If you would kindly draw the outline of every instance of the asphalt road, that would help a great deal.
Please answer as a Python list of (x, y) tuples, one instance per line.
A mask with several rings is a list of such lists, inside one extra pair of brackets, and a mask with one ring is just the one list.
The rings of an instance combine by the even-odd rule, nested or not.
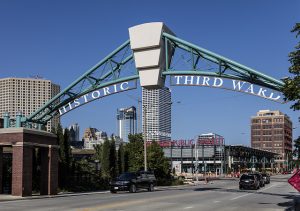
[(268, 210), (272, 211), (281, 210), (292, 210), (293, 199), (299, 193), (287, 183), (287, 179), (292, 175), (280, 175), (271, 177), (271, 183), (257, 191), (255, 190), (238, 190), (238, 180), (220, 180), (207, 184), (201, 184), (194, 186), (184, 186), (168, 188), (163, 188), (157, 187), (154, 193), (141, 190), (137, 193), (129, 193), (125, 192), (121, 193), (113, 194), (107, 192), (85, 195), (48, 198), (31, 199), (0, 202), (0, 210), (11, 211), (47, 211), (61, 211), (65, 210), (72, 211), (95, 211), (99, 210), (116, 211), (179, 211), (218, 211), (231, 211), (235, 210), (240, 211), (244, 210), (248, 211)]

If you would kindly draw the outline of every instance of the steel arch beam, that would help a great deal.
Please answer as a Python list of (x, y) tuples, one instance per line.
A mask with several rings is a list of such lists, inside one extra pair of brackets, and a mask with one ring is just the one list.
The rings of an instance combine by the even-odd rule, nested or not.
[[(167, 67), (162, 74), (163, 76), (170, 75), (174, 75), (178, 74), (187, 75), (193, 75), (214, 76), (241, 80), (256, 84), (279, 91), (280, 91), (284, 84), (283, 82), (265, 74), (234, 61), (215, 53), (200, 47), (167, 33), (163, 33), (163, 39), (165, 39), (165, 46), (168, 46), (167, 43), (171, 43), (175, 49), (176, 54), (176, 50), (180, 49), (190, 54), (189, 61), (191, 66), (190, 69), (185, 69), (185, 70), (169, 67), (173, 65), (172, 64), (174, 55), (168, 55), (168, 49), (166, 48), (165, 52), (168, 57), (172, 57), (172, 61), (170, 66), (166, 63)], [(199, 60), (205, 60), (209, 62), (213, 63), (219, 67), (213, 72), (205, 70), (198, 68)]]
[(133, 56), (132, 52), (130, 48), (130, 44), (129, 40), (128, 40), (87, 71), (81, 76), (72, 83), (44, 105), (28, 117), (22, 118), (22, 122), (24, 123), (28, 122), (41, 124), (45, 124), (52, 118), (59, 113), (59, 108), (64, 105), (69, 103), (82, 96), (93, 91), (109, 85), (119, 83), (127, 80), (131, 80), (138, 79), (138, 74), (135, 68), (131, 68), (131, 72), (122, 71), (125, 67), (127, 65), (133, 62)]

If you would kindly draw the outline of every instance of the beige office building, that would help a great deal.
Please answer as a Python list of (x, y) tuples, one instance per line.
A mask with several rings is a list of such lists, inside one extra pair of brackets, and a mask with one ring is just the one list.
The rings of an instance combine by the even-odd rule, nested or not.
[(280, 170), (289, 169), (292, 158), (292, 123), (289, 117), (281, 112), (280, 111), (260, 110), (256, 116), (251, 117), (251, 147), (258, 149), (269, 151), (278, 154), (275, 159), (276, 167)]
[[(15, 118), (17, 113), (20, 112), (25, 116), (28, 116), (34, 112), (57, 94), (60, 92), (60, 86), (54, 84), (49, 80), (42, 79), (38, 78), (4, 78), (0, 80), (0, 114), (2, 118), (5, 112), (9, 112), (11, 120)], [(59, 116), (55, 116), (52, 120), (48, 122), (47, 127), (47, 131), (51, 131), (51, 127), (55, 127), (60, 121)]]

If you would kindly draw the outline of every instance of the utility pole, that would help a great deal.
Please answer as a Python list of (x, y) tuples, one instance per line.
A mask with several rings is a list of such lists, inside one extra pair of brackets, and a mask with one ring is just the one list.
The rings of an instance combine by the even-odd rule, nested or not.
[(144, 121), (145, 119), (144, 126), (144, 131), (143, 129), (144, 135), (144, 171), (147, 171), (147, 105), (143, 105)]
[(255, 166), (256, 158), (255, 156), (254, 156), (251, 157), (252, 167), (251, 171), (252, 173)]
[(197, 141), (198, 143), (197, 137), (196, 135), (195, 142), (195, 159), (196, 163), (195, 161), (196, 165), (196, 179), (197, 183), (199, 179), (198, 178), (199, 168), (198, 164), (199, 166), (198, 161), (198, 156), (199, 158), (198, 154)]
[(204, 153), (204, 141), (202, 144), (202, 160), (203, 164), (204, 174), (203, 173), (204, 177), (204, 181), (206, 182), (206, 167)]
[(221, 154), (221, 161), (220, 165), (221, 163), (220, 167), (221, 165), (220, 173), (220, 177), (224, 176), (223, 175), (223, 171), (224, 163), (223, 164), (224, 160), (224, 153), (223, 144), (222, 146), (223, 140), (222, 142), (218, 136), (219, 145)]
[(289, 153), (286, 153), (287, 157), (287, 171), (289, 171)]

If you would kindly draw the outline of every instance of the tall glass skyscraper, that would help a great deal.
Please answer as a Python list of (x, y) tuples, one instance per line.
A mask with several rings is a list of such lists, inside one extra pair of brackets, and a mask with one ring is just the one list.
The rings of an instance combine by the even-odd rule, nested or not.
[(146, 135), (146, 141), (167, 141), (171, 140), (171, 93), (169, 88), (165, 87), (161, 89), (148, 89), (142, 88), (142, 107), (143, 111), (142, 120), (144, 135)]
[(70, 141), (80, 141), (79, 135), (80, 129), (78, 123), (76, 123), (72, 125), (68, 128), (70, 132)]
[(121, 108), (117, 110), (117, 125), (118, 135), (124, 142), (128, 142), (128, 135), (131, 134), (136, 134), (137, 132), (137, 118), (136, 109), (133, 105), (132, 107), (126, 108)]

